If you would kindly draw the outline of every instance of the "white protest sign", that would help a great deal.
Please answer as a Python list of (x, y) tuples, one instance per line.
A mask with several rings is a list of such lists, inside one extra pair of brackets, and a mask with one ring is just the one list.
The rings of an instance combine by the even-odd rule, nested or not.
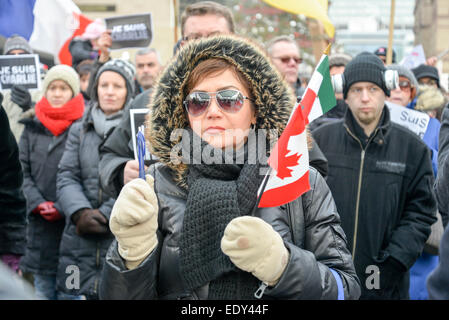
[(428, 127), (430, 121), (430, 117), (428, 114), (411, 109), (386, 101), (385, 102), (390, 112), (391, 121), (407, 128), (416, 134), (422, 139)]
[(0, 90), (10, 89), (15, 85), (21, 85), (28, 89), (40, 89), (41, 83), (39, 56), (36, 54), (25, 54), (23, 55), (0, 55)]
[(424, 51), (422, 46), (421, 44), (414, 47), (409, 55), (408, 55), (402, 60), (400, 64), (406, 68), (408, 69), (412, 69), (417, 67), (422, 64), (426, 64), (426, 59)]

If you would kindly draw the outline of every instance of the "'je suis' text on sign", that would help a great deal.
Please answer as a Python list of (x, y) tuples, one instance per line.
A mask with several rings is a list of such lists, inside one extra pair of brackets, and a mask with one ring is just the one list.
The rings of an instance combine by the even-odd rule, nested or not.
[(4, 55), (0, 56), (0, 90), (10, 89), (15, 85), (21, 85), (28, 89), (40, 89), (41, 81), (39, 62), (39, 58), (37, 54), (27, 54), (23, 55)]

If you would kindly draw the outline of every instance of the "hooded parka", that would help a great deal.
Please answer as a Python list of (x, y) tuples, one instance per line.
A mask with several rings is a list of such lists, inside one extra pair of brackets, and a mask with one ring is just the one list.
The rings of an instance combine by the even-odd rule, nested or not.
[[(172, 138), (175, 129), (188, 129), (189, 125), (182, 102), (185, 97), (184, 88), (191, 72), (201, 61), (212, 58), (224, 59), (236, 67), (246, 78), (252, 88), (257, 119), (256, 128), (281, 131), (285, 126), (295, 100), (293, 92), (258, 46), (235, 36), (219, 36), (189, 43), (181, 49), (164, 71), (155, 88), (150, 105), (152, 112), (148, 119), (146, 136), (152, 146), (152, 153), (160, 158), (160, 163), (150, 166), (149, 172), (154, 178), (154, 186), (158, 201), (158, 245), (137, 268), (128, 271), (118, 252), (116, 240), (112, 243), (107, 255), (100, 288), (100, 299), (208, 299), (209, 282), (192, 290), (186, 288), (180, 269), (180, 242), (189, 191), (187, 181), (188, 165), (172, 161), (173, 151), (179, 147), (179, 140)], [(336, 299), (340, 295), (347, 299), (357, 299), (360, 294), (360, 285), (354, 269), (336, 208), (329, 190), (324, 180), (316, 170), (311, 167), (310, 172), (311, 190), (295, 201), (294, 213), (288, 214), (286, 207), (256, 209), (255, 215), (266, 221), (281, 235), (290, 254), (288, 264), (278, 283), (273, 287), (266, 287), (260, 282), (259, 292), (262, 299)], [(293, 234), (300, 236), (293, 241)], [(342, 286), (336, 285), (340, 278)]]

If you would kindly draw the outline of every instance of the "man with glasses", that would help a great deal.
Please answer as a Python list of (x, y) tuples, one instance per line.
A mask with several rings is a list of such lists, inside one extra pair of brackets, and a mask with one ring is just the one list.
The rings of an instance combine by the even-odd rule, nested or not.
[[(114, 197), (118, 196), (119, 192), (126, 183), (138, 177), (139, 173), (139, 166), (138, 161), (134, 159), (134, 151), (132, 147), (132, 137), (130, 123), (129, 110), (125, 110), (126, 114), (120, 123), (109, 136), (100, 149), (100, 179), (103, 190), (110, 195)], [(185, 45), (189, 41), (218, 34), (229, 34), (234, 33), (235, 27), (232, 13), (229, 8), (215, 2), (209, 1), (202, 1), (187, 6), (181, 17), (181, 28), (182, 36), (181, 45)], [(149, 101), (149, 94), (144, 92), (136, 97), (130, 108), (147, 108)]]
[(352, 254), (357, 274), (361, 282), (362, 292), (361, 299), (409, 299), (409, 275), (408, 271), (418, 258), (431, 231), (431, 226), (436, 220), (436, 202), (431, 188), (434, 180), (429, 149), (416, 134), (390, 121), (390, 113), (385, 104), (386, 97), (390, 96), (391, 85), (387, 85), (385, 78), (386, 69), (382, 61), (375, 54), (363, 52), (351, 60), (347, 65), (343, 74), (344, 79), (343, 96), (349, 107), (344, 119), (321, 126), (312, 133), (329, 162), (329, 175), (327, 181), (333, 195)]
[(305, 88), (301, 86), (301, 82), (298, 77), (299, 67), (302, 60), (300, 56), (300, 50), (296, 42), (287, 36), (279, 36), (274, 38), (269, 42), (267, 43), (266, 48), (268, 54), (271, 58), (273, 63), (286, 80), (293, 88), (297, 96), (302, 96), (305, 90)]
[[(282, 35), (274, 38), (266, 44), (266, 50), (273, 63), (277, 69), (293, 89), (296, 96), (299, 101), (305, 91), (298, 76), (299, 66), (302, 61), (300, 54), (300, 50), (296, 42), (289, 37)], [(309, 163), (312, 167), (316, 168), (323, 177), (326, 177), (328, 172), (327, 161), (324, 155), (312, 137), (312, 147), (309, 151)]]

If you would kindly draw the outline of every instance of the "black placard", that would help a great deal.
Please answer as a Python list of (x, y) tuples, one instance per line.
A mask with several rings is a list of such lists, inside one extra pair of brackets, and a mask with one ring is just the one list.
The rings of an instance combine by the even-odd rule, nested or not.
[(11, 89), (13, 85), (22, 85), (28, 89), (40, 89), (41, 79), (40, 74), (39, 57), (35, 54), (27, 54), (25, 55), (6, 55), (0, 56), (0, 90)]
[(112, 43), (111, 50), (127, 48), (144, 47), (148, 47), (151, 43), (153, 36), (152, 20), (151, 13), (145, 13), (147, 14), (131, 15), (107, 18), (105, 20), (107, 29), (112, 31), (111, 35), (112, 39)]

